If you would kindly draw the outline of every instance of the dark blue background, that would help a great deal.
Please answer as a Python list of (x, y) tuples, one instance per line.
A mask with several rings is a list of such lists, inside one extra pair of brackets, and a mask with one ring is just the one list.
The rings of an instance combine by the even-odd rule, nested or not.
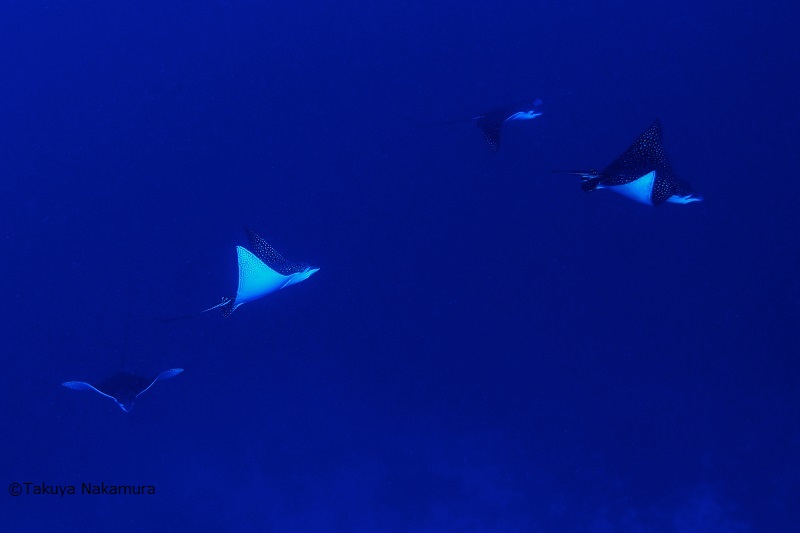
[[(0, 10), (0, 292), (3, 304), (1, 482), (154, 484), (157, 496), (0, 496), (3, 530), (382, 531), (788, 531), (800, 521), (799, 308), (797, 47), (793, 17), (773, 2), (442, 2), (81, 2), (5, 2)], [(583, 194), (575, 176), (553, 175), (551, 169), (603, 167), (658, 116), (664, 124), (666, 148), (677, 172), (707, 198), (701, 205), (646, 207), (610, 193)], [(227, 320), (210, 314), (177, 323), (158, 320), (206, 308), (236, 289), (235, 244), (245, 244), (244, 226), (251, 226), (288, 257), (322, 267), (310, 280), (243, 307)], [(180, 365), (187, 372), (150, 390), (128, 416), (107, 399), (62, 388), (62, 380), (100, 380), (120, 370), (121, 361), (146, 376)], [(500, 152), (492, 154), (474, 125), (433, 123), (477, 114), (494, 105), (534, 97), (544, 99), (544, 116), (506, 128)]]

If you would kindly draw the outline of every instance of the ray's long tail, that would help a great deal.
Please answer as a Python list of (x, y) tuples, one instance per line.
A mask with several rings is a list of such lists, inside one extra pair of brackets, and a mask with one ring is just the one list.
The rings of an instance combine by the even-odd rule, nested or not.
[(599, 172), (593, 169), (588, 170), (553, 170), (552, 173), (563, 174), (578, 175), (584, 177), (590, 178), (599, 176)]
[(227, 317), (232, 311), (234, 298), (228, 297), (224, 297), (220, 303), (211, 307), (198, 312), (190, 313), (183, 315), (167, 317), (158, 317), (157, 320), (161, 322), (168, 323), (180, 321), (195, 318), (202, 314), (215, 309), (222, 308), (223, 316)]
[(223, 316), (227, 318), (234, 310), (234, 302), (235, 298), (231, 297), (224, 297), (222, 301), (218, 304), (200, 312), (203, 313), (216, 309), (221, 308)]
[(597, 170), (591, 169), (587, 171), (567, 170), (554, 170), (553, 173), (575, 175), (581, 176), (581, 188), (586, 192), (594, 190), (597, 188), (601, 181), (600, 174)]

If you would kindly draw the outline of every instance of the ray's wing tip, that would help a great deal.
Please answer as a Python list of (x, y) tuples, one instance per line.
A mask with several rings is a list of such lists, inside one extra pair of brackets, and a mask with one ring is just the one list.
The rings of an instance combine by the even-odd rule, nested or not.
[(494, 136), (489, 133), (485, 130), (484, 131), (485, 139), (490, 148), (491, 152), (497, 152), (499, 149), (499, 136)]
[(255, 246), (255, 242), (256, 244), (261, 238), (261, 236), (250, 227), (246, 225), (245, 230), (245, 232), (251, 245)]
[(321, 267), (305, 266), (304, 268), (300, 269), (287, 281), (289, 285), (303, 281), (307, 279), (319, 271)]
[(110, 396), (102, 392), (92, 385), (86, 382), (78, 381), (70, 381), (62, 383), (62, 386), (75, 390), (84, 391), (93, 391), (98, 393), (104, 396)]
[(695, 193), (691, 193), (689, 194), (688, 194), (683, 197), (684, 203), (687, 203), (702, 202), (706, 200), (702, 194)]
[(184, 368), (175, 368), (164, 371), (160, 375), (159, 373), (158, 379), (168, 379), (176, 376), (184, 372)]

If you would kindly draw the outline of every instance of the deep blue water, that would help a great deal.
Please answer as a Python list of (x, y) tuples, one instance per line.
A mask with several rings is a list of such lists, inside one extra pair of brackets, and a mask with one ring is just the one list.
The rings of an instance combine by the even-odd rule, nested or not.
[[(0, 476), (3, 531), (495, 531), (499, 532), (794, 531), (800, 521), (800, 244), (798, 237), (798, 67), (794, 17), (776, 2), (443, 2), (81, 2), (4, 2), (0, 8), (0, 292), (3, 304)], [(674, 169), (707, 199), (701, 203), (647, 207), (606, 191), (582, 193), (577, 177), (552, 174), (552, 169), (604, 167), (658, 116)], [(322, 267), (311, 279), (239, 308), (229, 319), (210, 313), (172, 323), (161, 320), (203, 310), (236, 290), (235, 245), (246, 245), (245, 226), (254, 228), (287, 257)], [(61, 388), (63, 380), (100, 381), (124, 367), (147, 376), (178, 366), (186, 372), (147, 391), (130, 415), (99, 395)], [(473, 124), (437, 122), (472, 117), (498, 104), (539, 97), (544, 115), (504, 130), (500, 152), (492, 153)], [(7, 495), (12, 482), (57, 485), (92, 483), (156, 486), (155, 496)]]

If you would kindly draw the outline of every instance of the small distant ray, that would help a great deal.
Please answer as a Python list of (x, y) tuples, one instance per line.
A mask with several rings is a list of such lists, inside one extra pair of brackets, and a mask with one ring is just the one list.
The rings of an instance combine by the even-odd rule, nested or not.
[(609, 189), (643, 204), (655, 206), (665, 202), (683, 204), (702, 201), (702, 196), (692, 192), (689, 184), (677, 178), (674, 173), (663, 149), (661, 121), (657, 120), (631, 144), (626, 151), (601, 172), (593, 170), (585, 171), (554, 171), (580, 175), (582, 179), (582, 189), (587, 192), (597, 189)]
[(86, 382), (76, 381), (70, 381), (62, 383), (63, 386), (76, 390), (90, 390), (113, 400), (125, 413), (130, 413), (138, 397), (151, 388), (157, 381), (171, 378), (183, 372), (183, 368), (174, 368), (161, 373), (152, 380), (127, 372), (117, 374), (103, 381), (96, 387)]
[(301, 262), (289, 262), (262, 238), (253, 231), (248, 229), (247, 231), (252, 251), (237, 245), (237, 253), (239, 272), (239, 279), (237, 293), (234, 297), (225, 297), (221, 303), (202, 311), (206, 312), (220, 307), (224, 317), (228, 317), (239, 306), (306, 279), (320, 269)]
[(495, 152), (499, 150), (501, 130), (503, 126), (506, 122), (518, 120), (530, 120), (539, 116), (542, 114), (538, 109), (542, 102), (539, 98), (531, 102), (527, 102), (521, 105), (494, 108), (481, 115), (474, 117), (477, 127), (483, 132), (484, 136), (492, 151)]

